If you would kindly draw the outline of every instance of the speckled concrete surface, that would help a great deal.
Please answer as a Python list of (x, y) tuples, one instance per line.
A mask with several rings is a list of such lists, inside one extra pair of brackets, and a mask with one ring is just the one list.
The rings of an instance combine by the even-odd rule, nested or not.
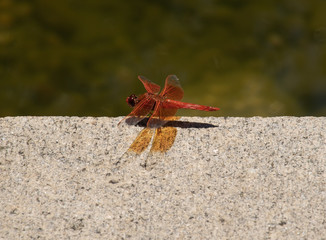
[[(125, 155), (126, 151), (142, 128), (131, 126), (116, 126), (121, 118), (34, 117), (0, 118), (0, 239), (212, 239), (326, 239), (326, 118), (305, 117), (249, 118), (182, 118), (180, 124), (176, 124), (177, 134), (174, 144), (167, 153), (153, 154), (147, 149), (140, 155)], [(151, 168), (144, 168), (144, 161), (151, 162)], [(123, 158), (130, 159), (120, 166)]]

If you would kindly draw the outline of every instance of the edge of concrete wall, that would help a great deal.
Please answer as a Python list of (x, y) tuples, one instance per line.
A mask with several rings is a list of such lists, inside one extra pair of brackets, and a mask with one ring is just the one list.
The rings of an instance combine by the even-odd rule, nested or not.
[[(171, 123), (169, 132), (164, 131), (152, 138), (152, 142), (138, 154), (128, 150), (144, 127), (117, 125), (121, 118), (65, 117), (7, 117), (0, 120), (0, 238), (5, 239), (115, 239), (119, 238), (146, 239), (152, 238), (165, 239), (231, 239), (323, 239), (326, 235), (326, 117), (218, 118), (182, 117), (178, 123)], [(156, 148), (163, 151), (151, 151)]]

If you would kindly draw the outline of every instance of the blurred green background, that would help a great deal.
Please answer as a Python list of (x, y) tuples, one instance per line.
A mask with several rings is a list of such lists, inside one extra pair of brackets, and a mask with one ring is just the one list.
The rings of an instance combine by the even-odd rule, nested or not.
[(184, 101), (219, 107), (222, 111), (207, 113), (183, 109), (178, 115), (249, 116), (307, 115), (326, 116), (326, 0), (245, 1), (237, 0), (170, 1), (166, 0), (157, 1), (149, 0), (130, 1), (96, 0), (31, 0), (27, 1), (11, 0), (0, 0), (0, 116), (33, 115), (119, 116), (129, 114), (130, 110), (124, 99), (132, 93), (140, 94), (145, 91), (136, 75), (143, 75), (162, 86), (167, 75), (174, 74), (178, 76), (185, 91)]

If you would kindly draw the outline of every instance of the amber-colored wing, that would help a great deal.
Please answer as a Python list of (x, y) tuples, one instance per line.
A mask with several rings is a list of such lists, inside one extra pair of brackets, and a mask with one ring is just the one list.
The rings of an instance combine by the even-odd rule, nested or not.
[(131, 125), (135, 125), (146, 117), (150, 112), (152, 110), (155, 103), (155, 100), (150, 96), (146, 93), (140, 97), (141, 99), (139, 103), (135, 106), (131, 113), (121, 120), (119, 124), (123, 121), (126, 120), (127, 124)]
[(168, 99), (176, 100), (180, 100), (183, 98), (184, 92), (180, 84), (179, 80), (176, 75), (169, 75), (166, 79), (164, 88), (160, 95)]
[(150, 81), (150, 80), (143, 76), (138, 76), (138, 79), (142, 82), (144, 86), (147, 91), (147, 92), (155, 94), (158, 94), (160, 90), (160, 86)]
[(148, 121), (147, 126), (147, 127), (154, 128), (162, 127), (163, 125), (172, 120), (174, 120), (173, 118), (176, 113), (178, 109), (170, 105), (171, 104), (167, 105), (164, 101), (162, 102), (156, 103), (153, 113)]
[[(176, 113), (178, 109), (178, 107), (174, 107), (173, 104), (163, 101), (156, 103), (155, 108), (147, 124), (148, 128), (149, 127), (157, 128), (162, 126), (169, 121), (173, 119), (172, 118)], [(170, 75), (166, 78), (164, 90), (159, 94), (165, 99), (180, 100), (183, 98), (183, 93), (184, 95), (183, 89), (182, 89), (178, 78), (174, 75)]]

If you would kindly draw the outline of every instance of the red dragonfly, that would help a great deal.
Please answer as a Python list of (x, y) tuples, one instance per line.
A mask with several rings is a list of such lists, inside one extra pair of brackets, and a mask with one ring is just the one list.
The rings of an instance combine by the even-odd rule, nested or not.
[(134, 108), (131, 113), (124, 118), (119, 124), (126, 119), (127, 124), (135, 125), (145, 118), (151, 114), (147, 123), (147, 127), (153, 128), (157, 128), (162, 126), (166, 123), (171, 120), (176, 113), (178, 109), (191, 109), (205, 111), (215, 111), (219, 110), (219, 108), (183, 102), (179, 101), (183, 98), (184, 92), (181, 86), (178, 78), (174, 75), (169, 75), (166, 79), (164, 89), (160, 94), (160, 86), (152, 82), (143, 76), (138, 76), (138, 78), (143, 84), (147, 92), (137, 97), (134, 93), (125, 99), (129, 106)]

